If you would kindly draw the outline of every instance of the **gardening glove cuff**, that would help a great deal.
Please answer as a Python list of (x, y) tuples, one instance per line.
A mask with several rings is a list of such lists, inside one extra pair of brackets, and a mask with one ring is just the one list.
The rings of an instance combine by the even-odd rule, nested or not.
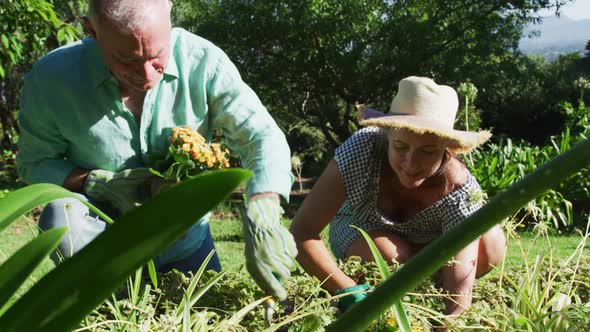
[(146, 187), (145, 183), (149, 181), (153, 176), (147, 168), (137, 168), (133, 169), (129, 169), (116, 173), (110, 171), (97, 169), (90, 172), (87, 177), (84, 186), (84, 191), (89, 198), (96, 201), (108, 203), (122, 214), (135, 207), (145, 200), (149, 196), (141, 190)]
[(343, 297), (339, 299), (338, 306), (339, 310), (343, 313), (349, 309), (352, 305), (361, 301), (368, 295), (367, 291), (373, 288), (367, 284), (361, 284), (338, 290), (335, 293), (335, 295), (345, 294), (348, 293), (353, 293)]
[(280, 217), (283, 212), (278, 197), (261, 197), (247, 202), (246, 210), (242, 209), (242, 216), (245, 245), (246, 266), (253, 279), (267, 293), (281, 300), (287, 299), (287, 291), (282, 286), (280, 282), (290, 278), (290, 271), (296, 264), (295, 258), (297, 251), (293, 236), (280, 222)]

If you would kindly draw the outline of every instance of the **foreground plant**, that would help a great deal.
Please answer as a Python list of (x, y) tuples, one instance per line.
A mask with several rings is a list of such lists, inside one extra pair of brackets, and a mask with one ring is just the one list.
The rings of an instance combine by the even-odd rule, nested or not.
[[(181, 235), (199, 218), (209, 211), (249, 177), (248, 171), (234, 169), (207, 173), (193, 178), (159, 195), (152, 200), (124, 215), (93, 241), (71, 258), (56, 267), (13, 304), (7, 302), (14, 291), (35, 267), (38, 262), (55, 248), (66, 229), (46, 232), (18, 251), (1, 266), (2, 278), (0, 282), (1, 298), (0, 325), (3, 331), (70, 331), (93, 309), (118, 287), (126, 278), (160, 252)], [(18, 217), (32, 208), (58, 198), (78, 196), (58, 186), (47, 184), (39, 184), (23, 188), (8, 195), (0, 201), (0, 231), (6, 227)], [(176, 221), (172, 223), (161, 223), (164, 219)], [(95, 207), (91, 206), (94, 211), (102, 215)]]
[(578, 144), (568, 151), (542, 166), (503, 192), (495, 196), (491, 201), (461, 223), (427, 246), (386, 281), (379, 286), (359, 305), (355, 306), (345, 313), (336, 321), (328, 327), (327, 331), (359, 331), (365, 329), (370, 323), (424, 279), (429, 277), (462, 248), (492, 227), (514, 213), (528, 202), (549, 189), (556, 186), (573, 174), (590, 164), (590, 138)]

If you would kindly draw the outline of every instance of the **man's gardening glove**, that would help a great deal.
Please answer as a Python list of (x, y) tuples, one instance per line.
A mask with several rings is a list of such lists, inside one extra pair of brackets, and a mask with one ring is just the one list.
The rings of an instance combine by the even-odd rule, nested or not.
[(354, 293), (347, 295), (343, 297), (339, 298), (338, 307), (341, 313), (343, 313), (349, 309), (352, 305), (361, 301), (368, 295), (367, 291), (373, 288), (367, 284), (361, 284), (357, 285), (335, 291), (335, 295), (337, 295), (354, 292)]
[(245, 245), (246, 266), (253, 279), (266, 293), (282, 300), (286, 299), (287, 293), (280, 283), (290, 277), (290, 270), (295, 266), (297, 251), (293, 236), (280, 222), (282, 210), (279, 199), (275, 197), (261, 197), (256, 199), (248, 201), (246, 209), (242, 209), (242, 216)]
[(108, 203), (122, 214), (137, 206), (149, 197), (149, 193), (143, 192), (150, 187), (145, 185), (155, 177), (151, 174), (147, 168), (137, 168), (133, 169), (129, 169), (116, 173), (109, 171), (97, 169), (91, 171), (86, 179), (84, 186), (84, 191), (88, 197), (94, 200)]

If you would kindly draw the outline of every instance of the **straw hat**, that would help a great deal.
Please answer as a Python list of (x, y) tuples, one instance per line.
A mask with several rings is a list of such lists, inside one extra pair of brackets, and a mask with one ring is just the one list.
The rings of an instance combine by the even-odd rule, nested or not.
[(489, 131), (474, 132), (457, 130), (453, 128), (458, 107), (458, 98), (454, 89), (448, 86), (436, 84), (432, 79), (412, 76), (400, 81), (398, 91), (393, 100), (388, 114), (384, 114), (375, 110), (361, 106), (359, 107), (360, 117), (360, 124), (364, 126), (373, 126), (399, 128), (406, 129), (420, 134), (425, 133), (432, 133), (446, 140), (450, 143), (449, 149), (455, 153), (467, 153), (486, 141), (492, 136)]

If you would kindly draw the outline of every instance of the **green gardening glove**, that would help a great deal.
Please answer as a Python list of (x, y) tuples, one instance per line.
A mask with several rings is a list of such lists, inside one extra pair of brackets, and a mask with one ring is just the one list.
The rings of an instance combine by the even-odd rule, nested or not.
[(295, 258), (297, 251), (293, 236), (285, 227), (280, 224), (280, 216), (282, 212), (279, 199), (275, 197), (261, 197), (247, 202), (247, 207), (241, 211), (242, 216), (245, 245), (246, 266), (250, 274), (257, 284), (268, 294), (282, 300), (286, 299), (287, 293), (280, 283), (290, 277), (290, 271), (296, 264)]
[(155, 176), (151, 174), (147, 168), (137, 168), (133, 169), (129, 169), (116, 173), (110, 171), (97, 169), (91, 171), (86, 179), (84, 187), (84, 191), (88, 197), (95, 201), (108, 203), (122, 214), (137, 206), (149, 197), (149, 193), (145, 192), (149, 187), (149, 183)]
[(343, 313), (349, 309), (353, 305), (363, 300), (368, 295), (367, 291), (373, 288), (367, 284), (360, 284), (362, 285), (357, 285), (338, 290), (334, 293), (337, 295), (348, 293), (352, 293), (340, 298), (338, 303), (338, 307), (341, 313)]

